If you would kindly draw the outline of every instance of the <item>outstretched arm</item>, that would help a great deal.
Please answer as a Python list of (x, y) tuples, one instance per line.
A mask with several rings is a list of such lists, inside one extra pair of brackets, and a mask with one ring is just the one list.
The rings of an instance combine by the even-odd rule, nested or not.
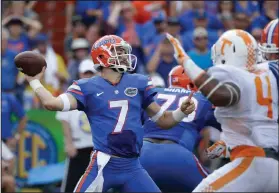
[(223, 83), (203, 70), (192, 61), (183, 49), (181, 45), (178, 40), (169, 34), (167, 34), (167, 37), (172, 44), (174, 48), (175, 52), (175, 57), (181, 65), (182, 64), (186, 72), (190, 78), (198, 88), (209, 100), (213, 105), (218, 106), (231, 106), (238, 103), (240, 96), (240, 90), (238, 86), (232, 82)]
[(169, 129), (176, 125), (177, 123), (181, 122), (183, 118), (184, 118), (190, 114), (195, 110), (195, 105), (193, 101), (191, 99), (192, 93), (182, 104), (181, 106), (174, 111), (165, 111), (155, 102), (151, 103), (148, 107), (147, 109), (147, 113), (152, 120), (158, 124), (160, 128), (165, 129)]
[(45, 66), (41, 73), (33, 77), (32, 77), (25, 75), (25, 76), (31, 87), (42, 103), (44, 107), (48, 110), (53, 111), (67, 111), (77, 109), (77, 101), (71, 94), (65, 93), (57, 97), (54, 97), (40, 82), (41, 77), (42, 79), (45, 70)]

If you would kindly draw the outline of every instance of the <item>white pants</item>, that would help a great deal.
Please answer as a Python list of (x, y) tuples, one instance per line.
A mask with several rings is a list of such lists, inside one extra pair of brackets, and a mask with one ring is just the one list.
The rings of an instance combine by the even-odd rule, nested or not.
[(240, 157), (242, 158), (237, 158), (231, 162), (216, 170), (206, 178), (197, 186), (193, 192), (278, 192), (278, 161), (274, 159), (270, 158), (262, 157)]

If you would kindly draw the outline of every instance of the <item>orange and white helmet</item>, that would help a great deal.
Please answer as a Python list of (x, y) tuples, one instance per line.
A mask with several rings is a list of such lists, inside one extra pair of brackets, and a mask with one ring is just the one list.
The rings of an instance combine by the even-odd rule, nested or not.
[(106, 35), (96, 41), (93, 45), (91, 51), (91, 56), (97, 70), (101, 66), (105, 68), (110, 68), (114, 69), (120, 73), (122, 73), (128, 71), (132, 71), (136, 68), (137, 58), (135, 55), (131, 54), (132, 49), (130, 45), (120, 37), (115, 35)]
[(225, 32), (211, 48), (211, 56), (214, 65), (230, 65), (250, 71), (253, 71), (255, 68), (257, 60), (257, 43), (253, 36), (247, 32), (243, 30), (233, 29), (235, 30), (229, 30)]
[(183, 67), (181, 66), (175, 66), (170, 72), (168, 76), (168, 81), (169, 87), (179, 87), (184, 88), (190, 90), (196, 91), (198, 90), (197, 88), (191, 80), (187, 75), (185, 72)]
[(279, 53), (279, 20), (278, 18), (269, 22), (265, 27), (262, 32), (261, 41), (259, 45), (259, 50), (264, 53)]

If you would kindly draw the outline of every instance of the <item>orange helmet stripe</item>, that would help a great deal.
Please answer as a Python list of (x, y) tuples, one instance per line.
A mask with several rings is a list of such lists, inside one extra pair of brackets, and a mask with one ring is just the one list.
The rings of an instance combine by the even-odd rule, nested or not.
[(278, 18), (277, 20), (273, 20), (271, 23), (269, 30), (268, 29), (267, 43), (271, 44), (272, 43), (272, 39), (273, 35), (276, 30), (275, 31), (276, 27), (277, 25), (278, 27)]

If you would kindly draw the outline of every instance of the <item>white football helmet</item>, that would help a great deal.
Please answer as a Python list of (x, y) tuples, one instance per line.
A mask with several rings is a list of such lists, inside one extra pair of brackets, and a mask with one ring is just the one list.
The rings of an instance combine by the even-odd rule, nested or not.
[(230, 65), (250, 71), (256, 70), (255, 69), (257, 61), (257, 43), (253, 36), (247, 32), (243, 30), (233, 29), (235, 30), (229, 30), (225, 32), (211, 48), (211, 57), (214, 65)]

